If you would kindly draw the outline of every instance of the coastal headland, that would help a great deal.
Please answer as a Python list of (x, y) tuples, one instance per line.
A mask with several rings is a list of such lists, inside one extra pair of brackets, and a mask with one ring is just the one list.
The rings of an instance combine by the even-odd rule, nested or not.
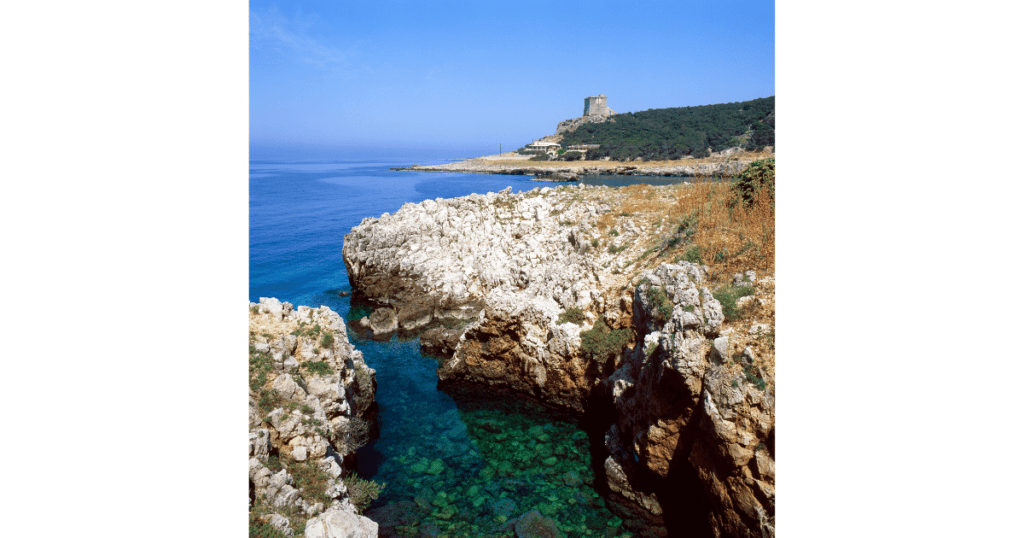
[(523, 155), (513, 152), (485, 156), (437, 165), (416, 165), (391, 169), (399, 171), (450, 172), (519, 175), (531, 175), (546, 181), (559, 180), (574, 181), (585, 175), (661, 176), (666, 177), (731, 177), (741, 172), (753, 161), (774, 157), (774, 153), (762, 152), (748, 152), (736, 149), (699, 159), (686, 159), (667, 161), (633, 161), (625, 162), (600, 160), (592, 161), (533, 161), (530, 155)]

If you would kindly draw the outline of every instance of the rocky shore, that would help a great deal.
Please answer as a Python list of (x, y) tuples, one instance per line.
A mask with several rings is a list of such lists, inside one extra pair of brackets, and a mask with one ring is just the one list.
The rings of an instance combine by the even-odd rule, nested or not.
[[(634, 531), (645, 536), (667, 536), (671, 528), (718, 536), (774, 536), (774, 326), (760, 321), (774, 318), (774, 284), (771, 276), (736, 275), (734, 286), (752, 286), (756, 293), (745, 299), (755, 315), (741, 322), (727, 321), (710, 285), (706, 266), (661, 258), (650, 240), (671, 225), (621, 189), (569, 186), (512, 194), (510, 188), (501, 192), (406, 204), (393, 215), (365, 219), (345, 237), (343, 253), (352, 288), (378, 308), (361, 323), (380, 336), (396, 330), (429, 329), (422, 345), (446, 355), (437, 368), (441, 383), (498, 386), (583, 415), (601, 410), (604, 441), (604, 474), (614, 507), (625, 515), (642, 518), (648, 523)], [(686, 196), (685, 185), (642, 192), (642, 200)]]
[(250, 528), (268, 524), (289, 537), (301, 530), (306, 537), (377, 537), (377, 523), (359, 515), (358, 507), (370, 484), (355, 477), (355, 450), (369, 439), (376, 428), (375, 372), (366, 365), (360, 352), (349, 343), (342, 318), (327, 307), (313, 308), (292, 305), (272, 298), (261, 298), (260, 303), (250, 303), (249, 326), (250, 353), (249, 438), (249, 476)]
[(452, 172), (516, 175), (530, 175), (542, 180), (555, 181), (576, 181), (583, 175), (661, 176), (668, 177), (730, 177), (740, 173), (751, 161), (764, 156), (737, 152), (725, 152), (708, 159), (646, 162), (582, 161), (530, 161), (529, 157), (512, 153), (471, 159), (438, 165), (417, 165), (392, 169), (397, 171)]

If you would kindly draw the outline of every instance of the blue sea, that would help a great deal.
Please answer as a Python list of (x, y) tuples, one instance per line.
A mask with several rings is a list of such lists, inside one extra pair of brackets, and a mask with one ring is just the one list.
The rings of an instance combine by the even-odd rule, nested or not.
[[(362, 338), (349, 330), (349, 338), (377, 372), (380, 437), (359, 451), (359, 473), (365, 478), (387, 483), (382, 495), (366, 513), (397, 535), (511, 536), (510, 520), (532, 510), (553, 518), (566, 536), (628, 536), (631, 523), (612, 514), (600, 493), (591, 456), (593, 442), (575, 419), (512, 397), (437, 391), (436, 359), (420, 354), (417, 340), (380, 341)], [(404, 203), (499, 191), (511, 185), (513, 192), (565, 183), (536, 182), (525, 176), (393, 171), (389, 168), (421, 164), (439, 164), (472, 154), (449, 152), (375, 152), (332, 160), (254, 160), (250, 161), (249, 292), (251, 302), (268, 296), (297, 305), (328, 306), (351, 322), (365, 313), (365, 307), (353, 310), (345, 293), (351, 291), (342, 257), (343, 236), (364, 219), (397, 211)]]

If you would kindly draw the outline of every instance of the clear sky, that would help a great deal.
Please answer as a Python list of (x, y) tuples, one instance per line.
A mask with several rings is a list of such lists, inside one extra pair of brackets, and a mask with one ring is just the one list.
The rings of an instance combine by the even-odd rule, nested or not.
[(541, 136), (554, 133), (557, 122), (582, 115), (584, 97), (606, 93), (609, 107), (618, 112), (741, 101), (775, 95), (775, 19), (774, 2), (721, 0), (604, 2), (598, 1), (437, 2), (377, 0), (370, 2), (266, 2), (255, 0), (250, 3), (250, 140), (253, 146), (302, 145), (434, 149), (466, 148), (491, 153), (516, 149)]

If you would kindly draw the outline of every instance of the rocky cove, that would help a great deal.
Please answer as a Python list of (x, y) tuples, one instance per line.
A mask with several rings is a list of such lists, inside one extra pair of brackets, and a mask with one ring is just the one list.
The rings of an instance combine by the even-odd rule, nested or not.
[[(589, 436), (588, 449), (594, 458), (593, 480), (630, 532), (643, 536), (775, 536), (774, 491), (774, 279), (752, 271), (736, 274), (728, 286), (749, 291), (740, 301), (750, 314), (740, 319), (727, 319), (706, 265), (663, 256), (669, 247), (651, 241), (677, 224), (649, 200), (669, 201), (689, 195), (686, 186), (634, 190), (584, 187), (538, 188), (525, 193), (501, 192), (407, 203), (394, 213), (365, 219), (344, 238), (343, 257), (355, 299), (373, 307), (353, 324), (381, 339), (395, 333), (422, 334), (422, 347), (442, 355), (436, 370), (440, 385), (452, 391), (486, 388), (492, 395), (511, 394), (562, 410), (581, 421)], [(515, 514), (517, 526), (525, 517), (552, 531), (575, 527), (559, 520), (560, 510), (553, 508), (545, 513)], [(537, 442), (544, 428), (514, 442)], [(431, 459), (410, 464), (437, 467)], [(528, 535), (515, 526), (503, 532)], [(501, 473), (485, 464), (480, 472)], [(502, 446), (507, 438), (489, 440)]]

